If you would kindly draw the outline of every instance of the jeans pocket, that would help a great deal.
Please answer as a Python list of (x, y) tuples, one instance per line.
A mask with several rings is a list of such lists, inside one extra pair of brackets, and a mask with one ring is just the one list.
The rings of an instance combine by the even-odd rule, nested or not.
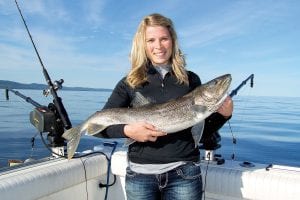
[(126, 169), (126, 177), (131, 178), (133, 178), (138, 174), (133, 171), (128, 167)]
[(176, 169), (177, 174), (183, 178), (184, 179), (192, 180), (193, 179), (197, 179), (201, 177), (201, 169), (199, 164), (191, 162), (191, 163), (186, 164)]

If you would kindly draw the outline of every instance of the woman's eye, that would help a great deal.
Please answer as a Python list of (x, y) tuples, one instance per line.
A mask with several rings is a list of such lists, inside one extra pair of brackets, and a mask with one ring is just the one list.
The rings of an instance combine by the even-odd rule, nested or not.
[(146, 42), (150, 43), (154, 42), (154, 39), (150, 39), (146, 40)]

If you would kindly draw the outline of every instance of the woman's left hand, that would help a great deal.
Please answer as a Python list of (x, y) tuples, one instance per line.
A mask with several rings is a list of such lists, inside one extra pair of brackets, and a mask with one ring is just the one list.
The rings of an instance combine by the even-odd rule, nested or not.
[(228, 96), (224, 101), (220, 108), (216, 111), (222, 115), (226, 118), (230, 117), (232, 115), (233, 109), (233, 102), (230, 96)]

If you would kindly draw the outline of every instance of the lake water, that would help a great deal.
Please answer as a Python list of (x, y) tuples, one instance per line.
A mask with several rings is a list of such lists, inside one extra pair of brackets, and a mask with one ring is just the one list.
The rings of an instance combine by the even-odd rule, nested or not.
[[(300, 98), (282, 97), (259, 97), (238, 95), (234, 97), (235, 110), (230, 122), (224, 125), (220, 132), (222, 138), (221, 143), (221, 148), (216, 151), (220, 154), (226, 159), (231, 159), (231, 155), (235, 154), (235, 160), (248, 161), (270, 164), (280, 164), (300, 167)], [(8, 159), (19, 159), (24, 160), (30, 157), (37, 159), (50, 155), (48, 151), (43, 145), (36, 129), (29, 123), (29, 113), (34, 107), (13, 93), (9, 93), (10, 100), (6, 102), (4, 89), (0, 97), (0, 167), (7, 166)], [(75, 91), (59, 91), (59, 95), (62, 99), (73, 125), (74, 126), (80, 123), (97, 110), (101, 109), (111, 92)], [(30, 97), (34, 100), (43, 105), (47, 105), (51, 101), (51, 97), (46, 98), (37, 90), (18, 90), (23, 94)], [(102, 140), (94, 137), (84, 136), (81, 141), (78, 150), (81, 151), (88, 149), (92, 149), (95, 145), (102, 143)], [(35, 142), (33, 148), (31, 140), (34, 136)], [(233, 144), (233, 136), (237, 140), (237, 144)], [(45, 139), (47, 134), (43, 133)]]

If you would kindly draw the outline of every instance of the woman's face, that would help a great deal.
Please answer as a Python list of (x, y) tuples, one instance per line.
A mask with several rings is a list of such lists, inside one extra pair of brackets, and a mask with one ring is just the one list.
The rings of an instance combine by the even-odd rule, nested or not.
[(146, 52), (147, 56), (151, 61), (153, 65), (164, 65), (169, 64), (170, 59), (172, 54), (172, 39), (168, 29), (166, 27), (160, 26), (148, 26), (146, 29), (145, 35), (146, 41)]

